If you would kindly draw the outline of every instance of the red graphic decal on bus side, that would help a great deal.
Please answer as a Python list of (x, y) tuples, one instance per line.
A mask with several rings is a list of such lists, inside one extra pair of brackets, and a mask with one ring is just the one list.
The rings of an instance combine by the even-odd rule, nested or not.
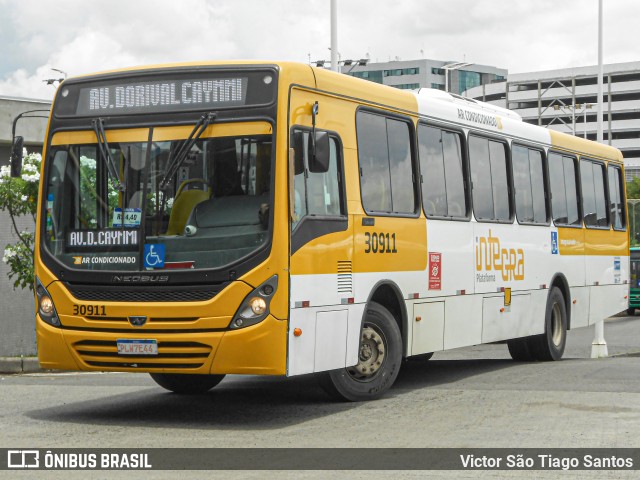
[(442, 270), (441, 253), (430, 252), (429, 255), (429, 290), (441, 290), (441, 280)]

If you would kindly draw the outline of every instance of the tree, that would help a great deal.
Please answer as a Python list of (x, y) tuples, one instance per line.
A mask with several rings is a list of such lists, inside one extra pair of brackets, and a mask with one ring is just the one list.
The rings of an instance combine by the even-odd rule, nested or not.
[(10, 177), (10, 166), (0, 166), (0, 210), (7, 212), (10, 216), (13, 230), (18, 240), (14, 244), (6, 244), (2, 260), (9, 266), (10, 270), (7, 275), (14, 280), (14, 289), (20, 288), (33, 290), (34, 282), (34, 273), (33, 258), (35, 234), (28, 229), (22, 231), (18, 226), (18, 218), (30, 216), (33, 220), (33, 230), (35, 230), (35, 223), (38, 200), (38, 192), (40, 175), (41, 155), (36, 153), (28, 154), (25, 149), (24, 155), (21, 176), (17, 178)]
[(627, 199), (640, 199), (640, 177), (634, 177), (631, 181), (627, 182)]

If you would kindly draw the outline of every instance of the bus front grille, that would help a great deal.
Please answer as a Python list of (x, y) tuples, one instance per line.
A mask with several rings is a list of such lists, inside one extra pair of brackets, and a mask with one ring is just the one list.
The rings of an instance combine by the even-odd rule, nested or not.
[(143, 369), (150, 368), (195, 369), (202, 367), (211, 353), (212, 346), (196, 342), (178, 342), (158, 341), (158, 355), (119, 355), (116, 341), (98, 340), (83, 340), (73, 344), (73, 348), (80, 358), (87, 364), (94, 367), (139, 368)]
[(132, 285), (81, 285), (69, 283), (64, 284), (76, 299), (86, 301), (145, 302), (198, 302), (211, 300), (230, 283), (226, 282), (222, 284), (194, 286), (179, 286), (157, 285), (150, 286)]

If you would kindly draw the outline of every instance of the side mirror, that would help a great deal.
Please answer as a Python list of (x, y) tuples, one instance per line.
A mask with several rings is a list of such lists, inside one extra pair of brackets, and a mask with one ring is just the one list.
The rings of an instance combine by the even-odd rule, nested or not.
[(309, 137), (309, 150), (310, 154), (309, 159), (309, 171), (315, 173), (323, 173), (328, 172), (330, 160), (330, 142), (328, 133), (324, 131), (315, 131), (315, 143), (313, 140), (313, 133)]
[(20, 177), (22, 169), (24, 138), (21, 136), (16, 136), (13, 141), (11, 153), (11, 177)]
[(294, 151), (293, 165), (294, 167), (294, 175), (298, 175), (304, 172), (304, 133), (301, 131), (295, 131), (292, 137), (292, 143), (291, 147)]

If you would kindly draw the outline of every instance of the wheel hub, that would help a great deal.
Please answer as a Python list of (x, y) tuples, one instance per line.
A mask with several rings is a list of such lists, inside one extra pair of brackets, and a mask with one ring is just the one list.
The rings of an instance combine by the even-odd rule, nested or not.
[(347, 369), (348, 373), (354, 378), (358, 380), (367, 380), (374, 376), (380, 369), (386, 357), (386, 350), (383, 337), (372, 326), (365, 324), (362, 333), (359, 354), (359, 361), (357, 365)]

